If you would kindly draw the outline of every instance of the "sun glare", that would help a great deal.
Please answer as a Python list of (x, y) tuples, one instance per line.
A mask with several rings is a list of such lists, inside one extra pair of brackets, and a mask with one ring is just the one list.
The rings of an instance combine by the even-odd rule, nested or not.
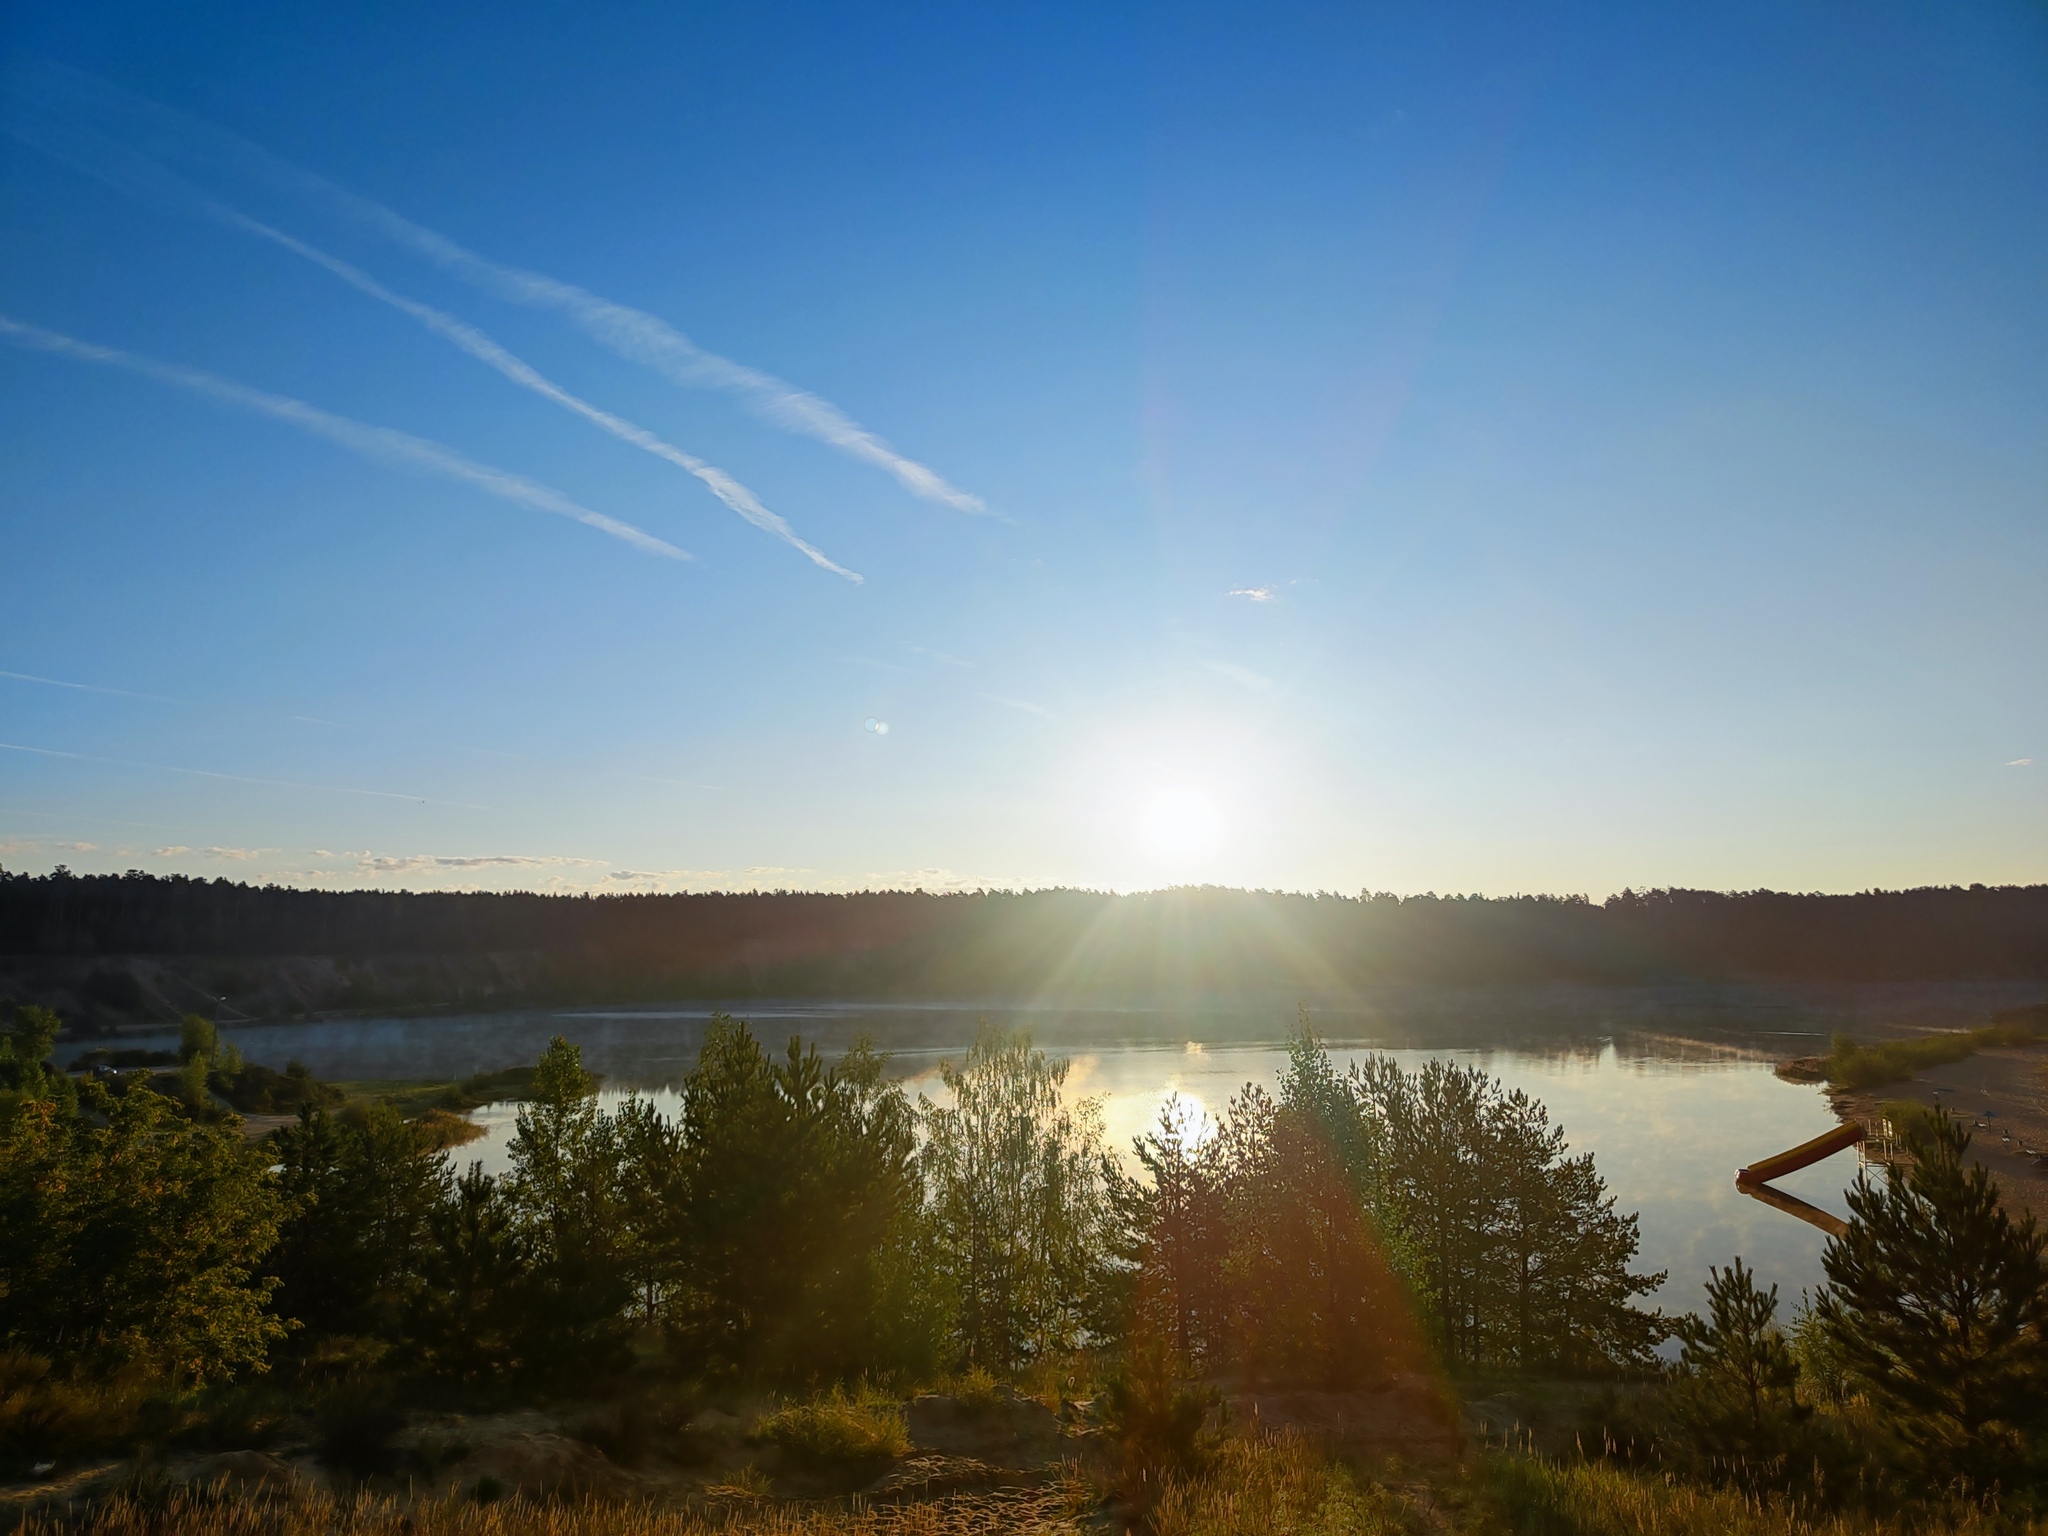
[(1153, 852), (1177, 859), (1197, 857), (1211, 852), (1222, 839), (1223, 821), (1211, 799), (1199, 790), (1186, 786), (1165, 786), (1151, 792), (1140, 805), (1138, 824), (1142, 839)]

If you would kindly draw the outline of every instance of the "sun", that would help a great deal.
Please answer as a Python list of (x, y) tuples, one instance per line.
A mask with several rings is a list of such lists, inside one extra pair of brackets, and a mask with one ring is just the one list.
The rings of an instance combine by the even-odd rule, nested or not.
[(1149, 792), (1141, 802), (1136, 823), (1142, 841), (1156, 854), (1182, 861), (1211, 853), (1221, 841), (1225, 826), (1215, 804), (1205, 792), (1188, 785), (1163, 785)]

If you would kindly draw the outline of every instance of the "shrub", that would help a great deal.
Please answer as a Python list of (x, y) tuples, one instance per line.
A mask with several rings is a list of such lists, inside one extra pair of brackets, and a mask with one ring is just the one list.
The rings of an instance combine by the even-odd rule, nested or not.
[(1220, 1417), (1221, 1397), (1215, 1389), (1181, 1380), (1164, 1345), (1155, 1342), (1136, 1348), (1125, 1369), (1110, 1380), (1103, 1394), (1104, 1424), (1118, 1447), (1124, 1464), (1127, 1484), (1153, 1485), (1163, 1474), (1193, 1475), (1207, 1465), (1220, 1443), (1219, 1425), (1212, 1424), (1212, 1416)]
[(1414, 1529), (1398, 1499), (1379, 1486), (1360, 1487), (1347, 1471), (1294, 1435), (1226, 1439), (1206, 1474), (1194, 1477), (1167, 1476), (1152, 1510), (1149, 1523), (1156, 1536), (1396, 1536)]
[(68, 1381), (52, 1377), (50, 1360), (15, 1350), (0, 1355), (0, 1470), (11, 1476), (23, 1474), (36, 1464), (48, 1461), (60, 1462), (119, 1447), (133, 1435), (144, 1396), (140, 1382), (125, 1376), (105, 1382)]
[(801, 1467), (851, 1472), (878, 1468), (908, 1451), (909, 1445), (901, 1405), (867, 1391), (855, 1396), (835, 1387), (831, 1393), (804, 1403), (787, 1405), (760, 1421), (749, 1438), (775, 1446)]
[(1837, 1087), (1860, 1089), (1909, 1078), (1926, 1069), (1962, 1060), (1985, 1047), (2033, 1043), (2041, 1037), (2041, 1029), (2029, 1016), (2001, 1017), (2001, 1021), (1969, 1031), (1952, 1031), (1862, 1046), (1845, 1035), (1834, 1035), (1825, 1065), (1826, 1078)]

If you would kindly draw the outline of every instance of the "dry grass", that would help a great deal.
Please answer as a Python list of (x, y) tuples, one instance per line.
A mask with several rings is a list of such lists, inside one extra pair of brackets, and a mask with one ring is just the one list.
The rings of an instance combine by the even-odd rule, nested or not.
[(488, 1504), (460, 1501), (417, 1503), (377, 1498), (346, 1500), (320, 1495), (284, 1500), (219, 1499), (183, 1491), (161, 1499), (114, 1498), (69, 1525), (49, 1516), (33, 1517), (21, 1528), (22, 1536), (984, 1536), (991, 1532), (1044, 1532), (1051, 1536), (1079, 1535), (1078, 1508), (1071, 1488), (1053, 1487), (958, 1496), (914, 1504), (849, 1509), (766, 1505), (701, 1512), (599, 1503), (555, 1504), (512, 1498)]
[(1526, 1533), (1530, 1536), (1793, 1536), (2021, 1536), (2048, 1530), (2039, 1523), (1969, 1509), (1881, 1517), (1816, 1512), (1775, 1501), (1762, 1501), (1729, 1489), (1704, 1489), (1599, 1463), (1555, 1463), (1536, 1458), (1497, 1454), (1486, 1459), (1475, 1475), (1470, 1530), (1474, 1533)]
[(1817, 1512), (1600, 1465), (1488, 1452), (1451, 1484), (1395, 1490), (1356, 1477), (1299, 1438), (1232, 1439), (1201, 1477), (1166, 1480), (1149, 1511), (1112, 1512), (1106, 1524), (1090, 1487), (1076, 1475), (1050, 1486), (958, 1495), (904, 1504), (796, 1504), (747, 1495), (685, 1510), (614, 1503), (452, 1500), (421, 1502), (300, 1492), (290, 1497), (224, 1497), (191, 1490), (111, 1498), (69, 1521), (47, 1514), (28, 1517), (21, 1536), (990, 1536), (994, 1533), (1082, 1536), (1132, 1529), (1150, 1536), (1405, 1536), (1430, 1530), (1458, 1536), (2048, 1536), (2048, 1524), (1969, 1509), (1885, 1517)]
[(895, 1399), (866, 1391), (851, 1395), (837, 1388), (828, 1394), (780, 1408), (759, 1422), (749, 1438), (775, 1446), (798, 1465), (817, 1468), (878, 1468), (909, 1450), (903, 1408)]
[(1413, 1529), (1406, 1501), (1375, 1485), (1360, 1486), (1346, 1471), (1297, 1437), (1231, 1438), (1220, 1450), (1210, 1468), (1196, 1478), (1166, 1480), (1149, 1520), (1156, 1536), (1364, 1536), (1395, 1536)]

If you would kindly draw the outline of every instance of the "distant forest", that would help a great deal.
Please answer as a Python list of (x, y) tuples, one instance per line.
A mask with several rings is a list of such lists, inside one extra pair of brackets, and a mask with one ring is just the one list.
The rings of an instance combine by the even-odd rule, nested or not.
[(1091, 997), (1338, 988), (1379, 983), (1766, 981), (1915, 981), (2048, 978), (2048, 885), (1951, 887), (1838, 895), (1629, 890), (1597, 903), (1575, 896), (1486, 897), (1300, 894), (1195, 887), (1124, 896), (1061, 889), (1018, 893), (765, 893), (589, 896), (314, 891), (142, 874), (83, 876), (61, 871), (42, 877), (0, 873), (0, 954), (12, 975), (99, 971), (105, 1003), (126, 986), (104, 961), (151, 956), (191, 973), (193, 961), (213, 964), (222, 990), (236, 989), (228, 962), (271, 976), (289, 962), (313, 958), (361, 995), (338, 998), (329, 984), (319, 1005), (395, 1002), (405, 993), (480, 1000), (806, 995), (949, 999), (1050, 994)]

